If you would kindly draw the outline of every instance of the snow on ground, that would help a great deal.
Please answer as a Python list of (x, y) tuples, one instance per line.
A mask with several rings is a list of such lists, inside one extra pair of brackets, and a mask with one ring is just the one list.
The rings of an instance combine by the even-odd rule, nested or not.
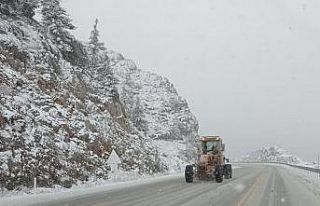
[[(73, 185), (71, 189), (65, 188), (61, 186), (57, 185), (53, 188), (47, 188), (39, 187), (35, 189), (27, 188), (25, 187), (18, 191), (0, 191), (0, 198), (9, 198), (7, 197), (18, 196), (34, 195), (42, 193), (51, 193), (64, 191), (75, 190), (83, 188), (88, 188), (105, 185), (103, 186), (119, 184), (130, 182), (140, 182), (138, 181), (149, 179), (167, 176), (172, 176), (177, 175), (183, 173), (173, 173), (169, 174), (168, 172), (154, 175), (140, 174), (139, 175), (138, 170), (129, 171), (125, 172), (125, 171), (118, 170), (116, 173), (110, 172), (108, 180), (96, 179), (92, 179), (85, 183), (79, 182), (78, 185)], [(1, 203), (1, 199), (0, 199), (0, 203)]]
[[(287, 171), (287, 175), (296, 177), (297, 180), (301, 182), (312, 192), (320, 196), (320, 173), (314, 172), (313, 172), (299, 168), (293, 167), (288, 165), (273, 163), (263, 163), (267, 165), (272, 165), (280, 167), (284, 167)], [(305, 166), (307, 167), (309, 165), (299, 165), (301, 166)], [(260, 164), (262, 163), (258, 163), (256, 164)], [(314, 166), (311, 168), (315, 168)], [(309, 167), (311, 167), (310, 164)]]
[(286, 165), (281, 165), (286, 168), (288, 172), (288, 175), (292, 175), (298, 178), (298, 180), (302, 182), (305, 186), (306, 185), (309, 190), (319, 195), (320, 197), (320, 174), (318, 173), (305, 170), (288, 166)]
[(239, 169), (243, 167), (236, 165), (232, 165), (232, 169)]
[[(47, 188), (38, 188), (34, 190), (23, 190), (19, 192), (9, 192), (7, 193), (3, 192), (0, 196), (0, 206), (22, 206), (27, 205), (40, 204), (44, 202), (67, 198), (73, 198), (81, 196), (86, 195), (114, 190), (153, 183), (159, 182), (167, 180), (179, 178), (183, 179), (184, 175), (183, 172), (179, 172), (168, 174), (160, 174), (152, 176), (148, 175), (138, 175), (138, 173), (134, 171), (132, 172), (120, 172), (112, 176), (110, 180), (93, 182), (93, 181), (87, 183), (74, 186), (70, 189), (59, 187), (49, 189)], [(238, 169), (242, 167), (234, 164), (233, 169)]]
[(167, 140), (155, 140), (154, 143), (159, 153), (161, 161), (167, 166), (168, 166), (168, 172), (172, 174), (173, 173), (181, 172), (184, 171), (185, 165), (188, 164), (186, 160), (184, 151), (186, 150), (186, 145), (184, 141), (171, 140), (165, 141)]
[(113, 179), (110, 181), (102, 181), (95, 183), (91, 182), (86, 184), (76, 186), (71, 189), (58, 188), (52, 189), (43, 189), (41, 188), (37, 189), (30, 194), (22, 193), (16, 193), (16, 196), (7, 197), (3, 197), (0, 201), (0, 206), (14, 206), (40, 204), (43, 202), (51, 201), (59, 199), (70, 198), (78, 197), (84, 195), (88, 195), (96, 193), (114, 190), (152, 183), (154, 183), (177, 178), (182, 178), (184, 174), (179, 173), (167, 175), (151, 176), (142, 176), (136, 177), (137, 179), (133, 180), (135, 177), (128, 173), (126, 177), (126, 181), (124, 181), (125, 177), (117, 179)]
[(301, 166), (311, 168), (320, 169), (319, 165), (316, 163), (306, 162), (302, 162), (304, 163), (297, 164), (297, 166)]

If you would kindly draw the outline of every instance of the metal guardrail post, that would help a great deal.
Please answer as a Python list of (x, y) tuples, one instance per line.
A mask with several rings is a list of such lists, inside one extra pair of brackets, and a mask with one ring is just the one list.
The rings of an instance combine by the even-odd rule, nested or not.
[(34, 185), (33, 187), (35, 191), (37, 187), (37, 178), (35, 176), (33, 181)]
[(318, 170), (317, 172), (318, 176), (318, 180), (320, 177), (320, 158), (318, 153)]

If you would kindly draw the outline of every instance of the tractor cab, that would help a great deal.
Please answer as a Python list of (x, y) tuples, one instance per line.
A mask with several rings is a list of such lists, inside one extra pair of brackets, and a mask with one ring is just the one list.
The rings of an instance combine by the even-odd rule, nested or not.
[(218, 136), (202, 136), (200, 140), (202, 150), (202, 154), (207, 154), (209, 152), (214, 153), (218, 153), (220, 151), (224, 151), (224, 144), (222, 143), (222, 139)]

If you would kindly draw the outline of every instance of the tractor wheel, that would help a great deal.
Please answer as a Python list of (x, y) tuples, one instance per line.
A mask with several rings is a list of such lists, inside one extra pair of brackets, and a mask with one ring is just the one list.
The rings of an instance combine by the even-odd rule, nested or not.
[(219, 183), (223, 182), (223, 175), (218, 175), (214, 178), (217, 180), (215, 181)]
[(187, 183), (192, 183), (193, 181), (193, 166), (191, 165), (187, 165), (185, 169), (185, 179)]
[(216, 167), (215, 165), (215, 170), (214, 174), (216, 182), (220, 183), (223, 182), (224, 168), (222, 165), (217, 165)]
[(224, 165), (224, 175), (225, 179), (229, 179), (232, 178), (232, 168), (231, 164), (228, 164)]

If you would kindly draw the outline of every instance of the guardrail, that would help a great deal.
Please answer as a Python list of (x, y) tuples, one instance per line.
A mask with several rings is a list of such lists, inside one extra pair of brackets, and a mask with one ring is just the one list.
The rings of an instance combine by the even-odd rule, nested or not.
[(320, 179), (320, 168), (316, 168), (304, 166), (291, 164), (282, 162), (253, 162), (249, 161), (251, 162), (234, 162), (237, 163), (260, 163), (269, 164), (267, 163), (272, 164), (280, 164), (285, 165), (296, 168), (312, 172), (317, 173)]
[(284, 164), (286, 165), (297, 168), (309, 171), (311, 172), (320, 173), (320, 169), (319, 168), (305, 167), (307, 166), (296, 165), (285, 163)]

